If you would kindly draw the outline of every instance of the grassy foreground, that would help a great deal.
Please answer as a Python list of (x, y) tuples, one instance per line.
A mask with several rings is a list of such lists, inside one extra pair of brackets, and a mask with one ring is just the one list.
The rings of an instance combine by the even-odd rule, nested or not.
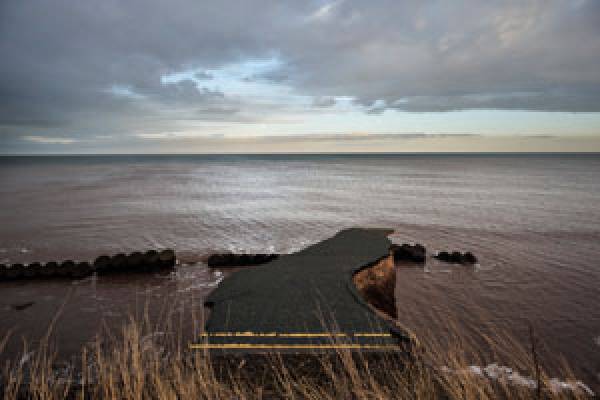
[[(564, 388), (552, 380), (525, 349), (510, 348), (511, 360), (506, 365), (518, 366), (518, 371), (508, 373), (499, 366), (484, 373), (473, 367), (476, 354), (467, 344), (458, 342), (452, 349), (431, 347), (411, 357), (395, 354), (364, 354), (341, 350), (329, 355), (319, 354), (297, 356), (271, 355), (251, 357), (232, 357), (212, 360), (205, 352), (188, 350), (186, 345), (173, 336), (157, 334), (148, 323), (132, 320), (111, 338), (107, 337), (99, 338), (95, 345), (82, 351), (80, 365), (72, 369), (56, 369), (54, 355), (47, 343), (42, 343), (28, 360), (6, 361), (2, 367), (3, 395), (5, 399), (26, 398), (43, 399), (84, 398), (97, 399), (252, 399), (275, 398), (321, 399), (483, 399), (590, 398), (589, 393), (571, 377), (566, 367), (562, 377)], [(499, 355), (506, 351), (507, 342), (495, 342), (487, 338)], [(486, 360), (480, 359), (477, 365), (487, 365)], [(423, 345), (436, 346), (432, 341)]]
[[(529, 345), (521, 346), (518, 341), (497, 331), (492, 336), (482, 331), (475, 337), (466, 338), (458, 334), (457, 323), (446, 316), (432, 315), (431, 318), (442, 318), (449, 330), (442, 340), (434, 334), (419, 338), (419, 346), (410, 353), (372, 353), (338, 350), (334, 353), (293, 355), (272, 354), (248, 356), (211, 357), (204, 351), (190, 350), (180, 324), (182, 316), (173, 314), (157, 323), (144, 314), (140, 317), (133, 317), (119, 329), (100, 333), (94, 344), (83, 348), (79, 359), (70, 367), (58, 367), (56, 349), (52, 344), (52, 330), (33, 348), (24, 345), (23, 356), (11, 361), (1, 355), (9, 334), (0, 341), (0, 392), (4, 399), (28, 398), (35, 399), (260, 399), (287, 398), (291, 399), (567, 399), (592, 398), (588, 388), (576, 380), (566, 363), (561, 358), (553, 361), (553, 376), (548, 374), (538, 355), (539, 347), (533, 333)], [(359, 289), (382, 312), (391, 314), (389, 289), (393, 287), (393, 270), (384, 264), (362, 274), (355, 281)], [(556, 365), (560, 365), (560, 373), (556, 374)]]

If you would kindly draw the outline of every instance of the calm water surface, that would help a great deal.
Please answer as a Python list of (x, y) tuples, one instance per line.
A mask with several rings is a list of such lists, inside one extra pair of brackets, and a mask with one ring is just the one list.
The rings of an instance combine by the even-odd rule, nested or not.
[[(392, 237), (395, 242), (419, 241), (432, 251), (446, 249), (472, 250), (481, 260), (476, 268), (451, 267), (430, 260), (425, 268), (402, 269), (398, 275), (397, 296), (401, 319), (417, 333), (447, 333), (447, 327), (428, 317), (434, 311), (449, 313), (467, 330), (477, 326), (483, 309), (487, 321), (523, 339), (530, 323), (550, 351), (563, 354), (587, 382), (598, 385), (600, 369), (600, 155), (501, 155), (440, 155), (316, 156), (200, 156), (0, 157), (0, 263), (25, 262), (66, 259), (91, 260), (100, 254), (155, 248), (175, 247), (181, 263), (171, 275), (93, 278), (77, 282), (0, 283), (0, 332), (14, 331), (9, 350), (18, 348), (22, 336), (34, 341), (43, 335), (57, 310), (62, 310), (56, 328), (59, 347), (66, 353), (77, 351), (83, 343), (92, 339), (100, 327), (120, 322), (131, 312), (143, 312), (144, 304), (152, 301), (152, 313), (159, 315), (175, 307), (167, 302), (173, 297), (178, 311), (198, 310), (204, 296), (225, 276), (222, 271), (210, 271), (201, 259), (214, 250), (290, 253), (351, 226), (391, 227), (397, 230)], [(33, 306), (19, 312), (12, 306), (33, 301)]]

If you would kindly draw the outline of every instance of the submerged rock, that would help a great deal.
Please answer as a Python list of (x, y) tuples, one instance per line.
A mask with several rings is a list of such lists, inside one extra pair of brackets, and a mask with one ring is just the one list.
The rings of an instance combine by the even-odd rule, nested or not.
[(12, 308), (17, 311), (21, 311), (32, 306), (32, 305), (36, 303), (33, 302), (25, 302), (27, 303), (14, 304), (13, 303)]
[(400, 245), (391, 245), (390, 251), (393, 257), (395, 263), (399, 262), (403, 262), (424, 263), (426, 258), (426, 249), (423, 245), (419, 244), (412, 245), (408, 244), (404, 244)]
[(263, 264), (271, 261), (279, 257), (279, 254), (244, 254), (222, 253), (214, 254), (208, 258), (207, 263), (209, 267), (229, 267), (246, 266)]

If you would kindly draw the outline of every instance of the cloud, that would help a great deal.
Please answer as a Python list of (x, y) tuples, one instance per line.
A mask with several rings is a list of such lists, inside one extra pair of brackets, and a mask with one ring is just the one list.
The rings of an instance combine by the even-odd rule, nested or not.
[(345, 143), (363, 143), (368, 142), (375, 143), (393, 141), (402, 141), (419, 139), (422, 140), (433, 140), (451, 137), (458, 138), (463, 137), (478, 137), (478, 134), (462, 134), (458, 133), (448, 134), (405, 133), (377, 134), (356, 132), (358, 133), (312, 134), (280, 135), (266, 136), (255, 136), (239, 138), (227, 138), (230, 140), (240, 141), (269, 142), (277, 142), (298, 143), (305, 142), (312, 143), (329, 142), (338, 145), (342, 145)]
[[(597, 2), (586, 2), (577, 7), (562, 1), (543, 2), (530, 0), (516, 3), (503, 3), (464, 1), (443, 5), (433, 2), (383, 2), (367, 7), (356, 1), (347, 1), (339, 5), (335, 17), (327, 24), (312, 25), (307, 34), (316, 45), (301, 56), (294, 68), (305, 72), (296, 77), (296, 84), (327, 95), (353, 95), (359, 104), (370, 105), (378, 101), (387, 107), (410, 111), (445, 111), (467, 109), (503, 109), (600, 112), (600, 73), (592, 66), (600, 60), (600, 7)], [(340, 29), (338, 22), (353, 10), (360, 10), (361, 18), (349, 27)], [(376, 113), (384, 107), (374, 107), (367, 110)], [(518, 94), (524, 92), (532, 95), (526, 97)], [(295, 47), (294, 53), (303, 51)]]
[(77, 142), (77, 140), (70, 138), (49, 137), (43, 136), (23, 136), (23, 140), (30, 142), (42, 144), (50, 144), (65, 145), (69, 145)]
[(213, 79), (213, 75), (204, 71), (197, 71), (196, 73), (195, 71), (194, 78), (197, 80), (209, 80)]
[[(229, 0), (214, 2), (146, 0), (87, 2), (33, 0), (29, 1), (5, 0), (0, 5), (0, 145), (43, 129), (49, 137), (60, 138), (63, 131), (78, 132), (76, 140), (103, 135), (122, 135), (143, 131), (163, 132), (192, 131), (201, 123), (226, 122), (233, 124), (283, 120), (305, 120), (310, 112), (322, 113), (324, 108), (336, 109), (331, 99), (352, 98), (356, 108), (375, 117), (385, 111), (432, 112), (480, 109), (567, 112), (600, 112), (600, 1), (526, 0), (515, 2), (489, 2), (466, 0), (443, 3), (432, 0), (327, 1)], [(251, 66), (262, 60), (278, 60), (263, 70)], [(231, 70), (231, 66), (238, 68), (237, 75), (228, 78), (218, 72)], [(254, 92), (244, 92), (243, 79), (254, 86)], [(164, 82), (164, 76), (182, 75), (177, 81)]]
[(443, 112), (460, 110), (481, 109), (524, 110), (559, 112), (600, 112), (600, 97), (598, 93), (582, 89), (578, 92), (563, 90), (549, 90), (542, 93), (538, 92), (514, 93), (471, 94), (448, 96), (413, 96), (397, 100), (392, 103), (381, 106), (378, 110), (390, 108), (404, 111), (417, 112)]
[(190, 132), (164, 132), (152, 133), (137, 133), (132, 136), (142, 139), (157, 140), (168, 140), (172, 139), (193, 138), (223, 138), (223, 135), (206, 135)]
[(312, 13), (307, 17), (307, 21), (313, 22), (317, 21), (324, 21), (330, 19), (333, 15), (335, 11), (336, 7), (337, 7), (343, 2), (340, 0), (336, 1), (333, 1), (325, 4), (319, 7)]
[(320, 96), (314, 98), (312, 103), (314, 107), (323, 107), (325, 108), (334, 106), (336, 103), (336, 99), (333, 97), (324, 96)]

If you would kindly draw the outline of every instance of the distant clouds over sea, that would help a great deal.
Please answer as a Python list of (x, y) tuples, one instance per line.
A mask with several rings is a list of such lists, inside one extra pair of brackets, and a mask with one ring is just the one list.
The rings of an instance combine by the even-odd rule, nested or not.
[[(238, 151), (248, 145), (249, 151), (296, 151), (299, 145), (308, 151), (342, 151), (349, 147), (362, 151), (394, 150), (427, 151), (511, 151), (524, 148), (533, 151), (598, 151), (600, 124), (600, 3), (595, 0), (494, 2), (467, 0), (442, 3), (431, 1), (376, 1), (340, 0), (282, 1), (268, 0), (204, 2), (177, 0), (71, 2), (64, 0), (23, 2), (8, 0), (0, 8), (0, 153), (160, 151), (216, 152)], [(352, 132), (368, 133), (358, 139)], [(418, 131), (431, 136), (413, 136)]]

